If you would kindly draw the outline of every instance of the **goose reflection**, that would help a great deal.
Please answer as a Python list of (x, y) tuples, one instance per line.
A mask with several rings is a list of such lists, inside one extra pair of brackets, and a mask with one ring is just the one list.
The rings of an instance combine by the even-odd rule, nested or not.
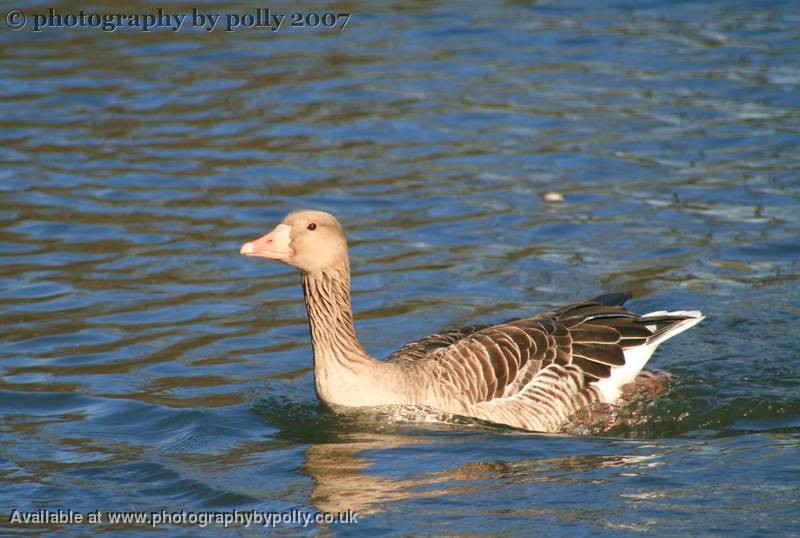
[(508, 461), (495, 459), (469, 462), (441, 470), (421, 471), (408, 479), (379, 474), (372, 469), (379, 460), (370, 452), (449, 442), (434, 436), (416, 436), (379, 433), (346, 434), (337, 442), (313, 444), (305, 451), (306, 461), (299, 470), (314, 480), (310, 498), (311, 502), (319, 511), (342, 512), (350, 509), (362, 516), (381, 511), (383, 506), (407, 499), (417, 499), (474, 493), (486, 487), (485, 481), (492, 480), (508, 483), (560, 482), (566, 483), (587, 482), (605, 482), (613, 477), (588, 476), (589, 471), (606, 468), (620, 467), (620, 472), (613, 475), (644, 474), (648, 469), (659, 465), (663, 450), (654, 444), (649, 454), (589, 454)]

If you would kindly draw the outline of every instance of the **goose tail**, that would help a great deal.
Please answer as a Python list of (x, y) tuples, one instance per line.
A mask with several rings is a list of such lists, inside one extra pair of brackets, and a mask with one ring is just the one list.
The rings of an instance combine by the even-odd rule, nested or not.
[(649, 359), (661, 343), (670, 338), (685, 331), (702, 321), (705, 317), (699, 310), (691, 311), (675, 311), (671, 312), (663, 311), (651, 312), (640, 317), (639, 322), (649, 329), (652, 333), (643, 344), (624, 349), (625, 364), (611, 370), (611, 375), (607, 378), (594, 382), (600, 391), (605, 402), (612, 403), (618, 400), (621, 394), (621, 387), (634, 381), (636, 377), (644, 368)]

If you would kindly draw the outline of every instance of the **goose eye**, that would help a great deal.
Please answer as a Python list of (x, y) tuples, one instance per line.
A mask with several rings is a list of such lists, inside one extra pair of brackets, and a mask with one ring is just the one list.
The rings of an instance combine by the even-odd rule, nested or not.
[(317, 224), (313, 222), (309, 224), (308, 223), (307, 228), (308, 230), (313, 231), (317, 229)]

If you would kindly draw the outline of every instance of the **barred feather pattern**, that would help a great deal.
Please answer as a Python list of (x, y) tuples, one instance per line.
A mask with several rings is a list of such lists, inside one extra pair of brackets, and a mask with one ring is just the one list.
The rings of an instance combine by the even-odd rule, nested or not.
[(353, 357), (368, 357), (355, 332), (350, 300), (349, 274), (338, 273), (330, 274), (324, 273), (315, 279), (304, 275), (302, 282), (314, 348), (319, 347), (321, 352), (327, 353), (343, 368), (348, 369)]
[(504, 424), (532, 431), (557, 432), (577, 410), (606, 399), (599, 383), (626, 366), (626, 351), (649, 346), (654, 350), (658, 343), (702, 319), (699, 313), (687, 312), (639, 316), (618, 305), (592, 300), (526, 318), (510, 320), (494, 326), (475, 326), (449, 330), (409, 343), (382, 361), (372, 359), (357, 339), (350, 302), (349, 272), (302, 277), (314, 350), (317, 387), (321, 399), (335, 406), (418, 405)]
[(563, 424), (577, 411), (601, 400), (601, 395), (595, 385), (585, 385), (583, 372), (577, 367), (573, 365), (550, 364), (541, 370), (529, 384), (525, 386), (525, 390), (507, 398), (489, 400), (472, 406), (470, 415), (486, 420), (510, 425), (527, 430), (543, 432), (558, 432)]

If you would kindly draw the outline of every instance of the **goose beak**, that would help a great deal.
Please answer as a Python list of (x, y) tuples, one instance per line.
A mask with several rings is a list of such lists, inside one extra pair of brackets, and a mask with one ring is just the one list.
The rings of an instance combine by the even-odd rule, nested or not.
[(287, 261), (293, 252), (290, 246), (290, 226), (283, 224), (279, 224), (274, 230), (260, 238), (242, 245), (240, 249), (240, 254), (248, 256), (255, 256), (283, 261)]

